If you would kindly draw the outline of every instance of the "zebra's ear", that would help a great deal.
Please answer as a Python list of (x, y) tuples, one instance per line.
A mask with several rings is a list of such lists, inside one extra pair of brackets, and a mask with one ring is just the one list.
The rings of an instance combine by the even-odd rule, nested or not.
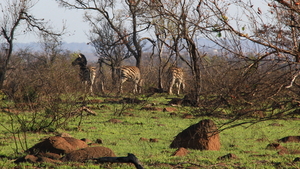
[(78, 55), (79, 58), (82, 58), (82, 54), (80, 52)]
[(86, 58), (84, 54), (80, 53), (79, 56), (79, 58), (85, 59), (86, 61)]

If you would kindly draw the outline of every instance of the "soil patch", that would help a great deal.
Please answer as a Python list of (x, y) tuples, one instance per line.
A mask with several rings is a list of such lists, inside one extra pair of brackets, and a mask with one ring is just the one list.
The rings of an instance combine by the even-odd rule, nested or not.
[(188, 150), (182, 147), (178, 149), (171, 155), (174, 156), (185, 156), (190, 152)]

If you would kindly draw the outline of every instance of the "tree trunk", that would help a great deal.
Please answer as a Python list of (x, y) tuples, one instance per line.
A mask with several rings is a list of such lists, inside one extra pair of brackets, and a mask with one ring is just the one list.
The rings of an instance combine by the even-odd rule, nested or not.
[[(13, 44), (12, 40), (7, 40), (8, 44), (9, 42), (9, 47), (6, 54), (6, 57), (5, 57), (3, 65), (0, 65), (1, 66), (0, 69), (0, 90), (3, 89), (4, 85), (5, 78), (8, 67), (9, 61), (11, 57), (13, 48)], [(2, 31), (4, 31), (3, 29)]]
[[(112, 86), (114, 86), (114, 88), (119, 86), (116, 84), (120, 84), (118, 82), (118, 78), (119, 78), (121, 77), (116, 77), (117, 72), (118, 73), (115, 68), (114, 66), (111, 67), (112, 73), (111, 74), (112, 82)], [(119, 76), (118, 74), (117, 76)]]
[(200, 64), (201, 66), (200, 60), (200, 56), (198, 54), (196, 46), (193, 40), (189, 38), (186, 38), (187, 44), (188, 44), (189, 52), (191, 56), (193, 63), (192, 61), (192, 66), (194, 73), (194, 91), (196, 105), (194, 106), (198, 106), (200, 105), (200, 101), (201, 83), (201, 79)]
[(158, 89), (163, 89), (162, 80), (162, 72), (161, 67), (159, 67), (158, 72)]
[(136, 68), (137, 66), (140, 70), (141, 72), (141, 55), (138, 55), (134, 58), (136, 58)]
[(0, 69), (0, 90), (3, 89), (4, 82), (5, 78), (6, 70), (5, 71), (4, 66), (1, 66)]

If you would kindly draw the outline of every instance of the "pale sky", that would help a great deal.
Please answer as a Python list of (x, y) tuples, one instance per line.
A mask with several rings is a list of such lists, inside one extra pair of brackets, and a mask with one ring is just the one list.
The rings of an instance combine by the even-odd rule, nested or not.
[[(39, 2), (32, 8), (31, 9), (30, 13), (34, 16), (39, 19), (43, 18), (52, 26), (54, 30), (61, 30), (63, 26), (62, 27), (63, 23), (65, 23), (67, 31), (66, 30), (67, 33), (62, 37), (62, 41), (70, 43), (71, 42), (82, 42), (87, 43), (88, 39), (86, 34), (88, 34), (90, 28), (87, 22), (83, 22), (83, 16), (84, 12), (82, 10), (78, 10), (72, 9), (72, 10), (61, 7), (58, 4), (55, 0), (39, 0)], [(24, 43), (31, 42), (37, 42), (39, 41), (38, 37), (34, 35), (30, 35), (26, 34), (27, 35), (17, 35), (16, 38), (16, 42)]]

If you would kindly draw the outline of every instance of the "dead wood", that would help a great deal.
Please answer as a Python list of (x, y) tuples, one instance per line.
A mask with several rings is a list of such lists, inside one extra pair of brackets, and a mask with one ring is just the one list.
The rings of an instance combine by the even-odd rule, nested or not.
[(83, 106), (76, 110), (76, 114), (78, 112), (84, 111), (88, 113), (89, 114), (95, 115), (95, 116), (98, 114), (87, 107), (85, 106)]
[(136, 169), (144, 169), (140, 163), (137, 158), (134, 154), (128, 153), (128, 156), (126, 157), (103, 157), (95, 159), (99, 163), (107, 162), (116, 163), (133, 163), (135, 165)]

